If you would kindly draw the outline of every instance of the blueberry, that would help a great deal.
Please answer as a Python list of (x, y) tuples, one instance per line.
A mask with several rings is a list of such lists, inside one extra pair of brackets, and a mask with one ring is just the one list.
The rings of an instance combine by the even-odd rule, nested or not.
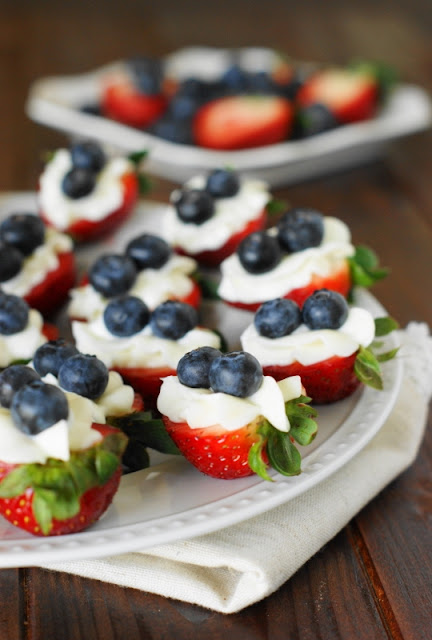
[(280, 261), (282, 256), (282, 252), (277, 238), (263, 231), (258, 231), (250, 234), (242, 240), (237, 250), (237, 254), (240, 261), (245, 270), (253, 274), (259, 274), (267, 272), (273, 269)]
[(278, 233), (278, 238), (282, 248), (289, 252), (295, 252), (320, 245), (324, 235), (324, 228), (323, 215), (319, 212), (312, 209), (294, 208), (284, 213), (277, 225)]
[(94, 171), (87, 169), (76, 167), (74, 167), (65, 174), (62, 183), (62, 189), (66, 196), (72, 199), (79, 199), (88, 195), (93, 191), (96, 183), (96, 175)]
[(6, 244), (13, 246), (17, 249), (25, 256), (29, 255), (39, 246), (43, 244), (45, 237), (45, 226), (42, 220), (38, 216), (28, 213), (18, 213), (10, 215), (0, 226), (0, 240)]
[(145, 233), (130, 241), (126, 248), (126, 253), (135, 263), (139, 270), (148, 269), (159, 269), (167, 263), (172, 253), (172, 249), (166, 241), (158, 236), (147, 233)]
[(13, 421), (19, 430), (28, 435), (36, 435), (61, 420), (67, 420), (69, 413), (69, 409), (66, 394), (56, 386), (44, 383), (42, 380), (35, 380), (23, 386), (14, 394), (10, 408)]
[(169, 300), (160, 304), (152, 313), (150, 323), (153, 334), (159, 337), (173, 340), (177, 340), (181, 338), (196, 326), (198, 321), (198, 315), (195, 308), (183, 302), (173, 300)]
[(259, 72), (249, 73), (249, 93), (261, 95), (271, 95), (276, 93), (275, 83), (270, 74), (265, 71), (257, 71)]
[(177, 375), (180, 382), (184, 385), (193, 388), (210, 388), (209, 375), (210, 365), (215, 358), (222, 355), (221, 351), (209, 346), (205, 346), (193, 350), (184, 355), (179, 361), (177, 367)]
[(296, 118), (297, 122), (297, 126), (300, 136), (304, 138), (316, 135), (333, 129), (339, 126), (340, 124), (331, 111), (325, 104), (319, 103), (314, 103), (300, 109), (297, 114)]
[(240, 188), (240, 183), (237, 174), (233, 171), (222, 169), (216, 169), (209, 174), (207, 180), (205, 190), (214, 198), (221, 198), (232, 197), (236, 195)]
[(214, 210), (214, 204), (213, 199), (210, 194), (203, 190), (195, 189), (186, 189), (181, 191), (180, 195), (174, 203), (178, 217), (184, 222), (198, 225), (202, 224), (212, 217)]
[(0, 293), (0, 334), (5, 335), (12, 335), (24, 330), (28, 322), (29, 312), (29, 306), (23, 298), (10, 294)]
[(118, 254), (106, 254), (99, 257), (92, 265), (89, 272), (89, 283), (100, 293), (106, 297), (111, 297), (124, 294), (130, 289), (136, 280), (137, 270), (135, 263), (129, 256)]
[(146, 95), (155, 95), (161, 93), (163, 80), (163, 66), (161, 61), (148, 57), (142, 56), (138, 56), (131, 59), (127, 62), (132, 73), (135, 86), (140, 92)]
[(103, 315), (105, 324), (110, 333), (119, 337), (126, 337), (131, 336), (139, 332), (148, 324), (150, 317), (150, 312), (147, 306), (141, 299), (134, 296), (121, 296), (110, 301), (106, 307)]
[(302, 320), (300, 308), (294, 301), (284, 298), (277, 298), (266, 302), (260, 306), (255, 315), (254, 320), (255, 327), (260, 335), (266, 337), (273, 339), (279, 338), (291, 334), (301, 324)]
[(70, 150), (73, 167), (92, 171), (96, 173), (100, 171), (104, 166), (106, 162), (106, 156), (100, 145), (91, 141), (84, 141), (76, 143), (71, 146)]
[(39, 374), (31, 367), (19, 364), (11, 365), (4, 369), (0, 373), (0, 403), (2, 407), (9, 408), (11, 404), (13, 395), (23, 386), (35, 380), (40, 380)]
[(240, 94), (248, 92), (250, 85), (250, 80), (248, 72), (240, 67), (238, 64), (234, 63), (222, 74), (221, 81), (228, 90), (230, 92), (234, 94)]
[(209, 376), (210, 385), (213, 391), (244, 398), (250, 396), (260, 388), (263, 377), (262, 367), (256, 358), (247, 352), (241, 351), (237, 351), (226, 354), (214, 359), (210, 365)]
[(347, 319), (349, 310), (347, 301), (340, 293), (325, 289), (319, 289), (307, 298), (303, 306), (302, 313), (303, 323), (311, 329), (331, 329), (335, 330), (341, 327)]
[(0, 282), (5, 282), (11, 279), (20, 272), (24, 259), (23, 254), (12, 246), (0, 243)]
[(58, 340), (49, 341), (40, 346), (35, 352), (33, 358), (33, 365), (36, 371), (43, 377), (50, 373), (57, 377), (60, 368), (67, 359), (79, 353), (78, 349), (72, 344), (62, 338), (56, 339)]
[(66, 391), (73, 392), (79, 395), (92, 399), (96, 399), (100, 397), (107, 387), (109, 376), (108, 370), (104, 363), (95, 356), (78, 353), (77, 355), (72, 356), (66, 360), (61, 366), (58, 373), (58, 380), (61, 387)]
[(178, 144), (192, 145), (195, 144), (191, 117), (179, 117), (170, 113), (165, 114), (151, 125), (149, 129), (150, 133), (165, 140)]

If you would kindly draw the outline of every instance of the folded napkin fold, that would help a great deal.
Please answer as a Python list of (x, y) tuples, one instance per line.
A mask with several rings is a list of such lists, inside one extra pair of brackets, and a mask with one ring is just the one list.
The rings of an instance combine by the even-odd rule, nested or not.
[(46, 567), (142, 590), (193, 603), (224, 613), (233, 613), (264, 598), (276, 590), (333, 537), (378, 493), (414, 461), (423, 436), (432, 389), (432, 339), (426, 324), (410, 323), (406, 329), (400, 332), (401, 348), (397, 357), (403, 359), (404, 375), (399, 396), (389, 418), (371, 442), (347, 464), (320, 484), (296, 498), (263, 514), (217, 532), (143, 551), (90, 560), (51, 564)]

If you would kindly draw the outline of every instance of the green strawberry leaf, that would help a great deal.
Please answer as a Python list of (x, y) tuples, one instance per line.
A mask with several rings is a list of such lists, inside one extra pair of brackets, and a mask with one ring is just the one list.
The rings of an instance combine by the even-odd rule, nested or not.
[(220, 346), (219, 348), (221, 352), (226, 353), (229, 351), (228, 343), (226, 339), (222, 333), (219, 330), (215, 329), (211, 329), (211, 331), (217, 335), (219, 337), (220, 341)]
[(114, 473), (118, 467), (119, 463), (119, 458), (113, 453), (101, 447), (99, 447), (96, 452), (95, 461), (95, 467), (99, 484), (102, 486), (109, 480)]
[(125, 474), (147, 468), (150, 466), (150, 457), (145, 446), (138, 441), (134, 441), (130, 441), (123, 456), (123, 473)]
[(52, 515), (50, 505), (46, 500), (44, 495), (43, 495), (36, 489), (34, 492), (32, 503), (32, 508), (34, 516), (36, 521), (39, 525), (43, 534), (48, 535), (51, 529), (52, 523)]
[(258, 475), (266, 481), (273, 481), (267, 472), (268, 464), (263, 460), (263, 455), (266, 449), (266, 445), (268, 440), (268, 435), (271, 429), (275, 429), (265, 420), (262, 425), (258, 428), (257, 433), (259, 437), (257, 441), (250, 448), (248, 456), (248, 463), (250, 468)]
[(391, 317), (388, 316), (386, 317), (375, 318), (375, 336), (380, 337), (387, 335), (394, 330), (398, 329), (399, 325), (397, 321)]
[(274, 216), (279, 214), (287, 210), (288, 209), (288, 205), (285, 201), (274, 199), (273, 199), (268, 202), (266, 206), (266, 210), (269, 216)]
[(354, 60), (350, 63), (349, 67), (361, 73), (365, 73), (373, 76), (378, 84), (379, 90), (379, 96), (380, 100), (385, 99), (385, 98), (393, 88), (397, 82), (398, 76), (396, 69), (388, 64), (377, 61), (363, 60)]
[(75, 516), (79, 513), (80, 507), (80, 501), (76, 491), (72, 489), (69, 491), (58, 491), (41, 487), (38, 487), (35, 491), (38, 501), (44, 501), (52, 517), (58, 520), (65, 520)]
[(141, 173), (138, 173), (137, 175), (139, 190), (140, 195), (145, 195), (149, 193), (152, 189), (152, 183), (150, 179), (145, 175)]
[(30, 469), (30, 465), (22, 465), (14, 469), (0, 481), (0, 498), (10, 498), (22, 494), (32, 483), (32, 478)]
[(107, 418), (107, 422), (120, 429), (128, 436), (129, 442), (133, 444), (138, 442), (142, 445), (166, 454), (180, 455), (180, 451), (174, 443), (166, 430), (162, 420), (154, 418), (150, 411), (132, 413), (127, 416)]
[(383, 385), (379, 363), (376, 357), (370, 349), (360, 346), (354, 365), (354, 371), (358, 379), (363, 383), (377, 390), (383, 390)]
[(146, 150), (140, 150), (140, 151), (129, 153), (128, 158), (137, 168), (141, 163), (148, 155), (148, 151)]
[(370, 287), (376, 282), (384, 278), (388, 275), (388, 269), (379, 267), (378, 259), (373, 249), (363, 246), (356, 247), (354, 256), (348, 258), (351, 276), (352, 284), (354, 286)]
[(192, 276), (193, 280), (197, 283), (201, 290), (202, 295), (204, 299), (209, 300), (219, 300), (220, 298), (218, 292), (218, 283), (213, 280), (213, 279), (205, 277), (203, 274), (196, 272)]
[(267, 445), (267, 452), (270, 464), (276, 471), (283, 475), (288, 476), (297, 475), (301, 473), (301, 456), (299, 452), (292, 442), (289, 433), (282, 432), (273, 427), (269, 434)]
[(390, 360), (394, 358), (400, 349), (397, 347), (387, 352), (376, 354), (376, 357), (379, 362), (385, 362)]
[(286, 414), (290, 423), (290, 434), (300, 445), (305, 446), (311, 443), (317, 434), (318, 427), (317, 423), (314, 419), (317, 415), (317, 410), (309, 406), (311, 398), (304, 396), (299, 397), (287, 402), (285, 405)]

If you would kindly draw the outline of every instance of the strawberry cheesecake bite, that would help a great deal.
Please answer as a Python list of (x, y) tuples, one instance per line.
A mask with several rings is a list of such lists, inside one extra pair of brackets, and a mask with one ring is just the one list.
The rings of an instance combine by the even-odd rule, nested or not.
[(0, 375), (0, 513), (14, 525), (38, 536), (48, 536), (75, 533), (87, 528), (100, 518), (109, 506), (117, 490), (122, 472), (122, 457), (128, 438), (119, 430), (107, 424), (94, 422), (92, 401), (75, 393), (66, 393), (58, 387), (44, 382), (33, 368), (21, 365), (15, 365), (4, 370)]
[(197, 283), (192, 277), (197, 267), (196, 261), (189, 257), (177, 255), (165, 240), (156, 235), (145, 233), (132, 239), (128, 244), (124, 253), (102, 255), (92, 264), (82, 286), (74, 288), (70, 293), (71, 299), (68, 309), (68, 314), (72, 319), (89, 320), (95, 315), (102, 313), (108, 303), (113, 297), (121, 295), (130, 295), (140, 298), (151, 310), (167, 299), (175, 299), (195, 307), (199, 306), (201, 299), (201, 292)]
[(199, 263), (206, 266), (217, 266), (236, 250), (242, 239), (252, 232), (263, 229), (267, 221), (266, 207), (271, 199), (266, 183), (256, 180), (240, 178), (235, 171), (224, 169), (216, 169), (208, 175), (197, 176), (188, 181), (182, 189), (174, 191), (171, 197), (171, 205), (165, 213), (163, 235), (178, 252), (191, 256)]
[(118, 296), (110, 301), (104, 311), (86, 323), (76, 321), (72, 323), (72, 331), (77, 347), (81, 351), (97, 355), (110, 369), (118, 372), (126, 382), (151, 403), (155, 401), (163, 378), (175, 374), (178, 362), (183, 355), (192, 349), (203, 346), (221, 347), (221, 338), (217, 333), (209, 329), (198, 326), (198, 314), (195, 308), (182, 302), (171, 300), (163, 302), (151, 312), (145, 303), (135, 296)]
[(22, 297), (30, 307), (39, 311), (45, 316), (51, 315), (61, 307), (67, 299), (69, 291), (75, 283), (76, 271), (72, 240), (66, 235), (46, 226), (39, 217), (30, 213), (13, 213), (0, 223), (0, 286), (4, 292)]
[(247, 352), (239, 351), (222, 354), (216, 350), (203, 348), (191, 351), (180, 360), (176, 376), (170, 376), (164, 379), (157, 402), (158, 409), (162, 415), (167, 431), (187, 460), (201, 472), (216, 478), (225, 479), (241, 478), (255, 473), (267, 480), (272, 480), (268, 472), (269, 466), (285, 476), (296, 475), (301, 472), (301, 457), (293, 441), (305, 446), (310, 443), (316, 435), (317, 425), (314, 419), (316, 411), (308, 406), (309, 401), (299, 376), (288, 377), (278, 382), (272, 377), (263, 375), (262, 367), (255, 357)]
[(300, 306), (313, 291), (324, 287), (335, 290), (346, 297), (353, 284), (349, 262), (354, 258), (356, 250), (352, 244), (350, 231), (344, 222), (334, 217), (326, 216), (315, 210), (294, 208), (288, 211), (282, 216), (277, 225), (266, 231), (254, 232), (242, 240), (236, 252), (221, 263), (221, 279), (218, 292), (223, 301), (233, 306), (254, 311), (265, 301), (278, 297), (293, 298)]
[(376, 356), (373, 351), (375, 337), (384, 335), (397, 327), (396, 323), (390, 318), (375, 320), (370, 312), (364, 308), (349, 306), (342, 294), (324, 289), (315, 292), (305, 300), (302, 311), (294, 301), (284, 298), (279, 298), (265, 302), (255, 314), (253, 323), (246, 328), (241, 337), (242, 347), (254, 355), (262, 365), (265, 374), (280, 380), (288, 376), (299, 375), (314, 403), (325, 404), (334, 402), (349, 396), (363, 383), (377, 389), (383, 389), (379, 362), (389, 359), (395, 355), (394, 351)]
[(83, 141), (74, 144), (68, 149), (58, 149), (47, 163), (40, 177), (39, 184), (38, 201), (41, 218), (50, 226), (72, 236), (76, 242), (92, 241), (101, 237), (114, 230), (131, 214), (139, 194), (139, 180), (135, 164), (128, 158), (119, 156), (108, 158), (102, 148), (95, 142)]

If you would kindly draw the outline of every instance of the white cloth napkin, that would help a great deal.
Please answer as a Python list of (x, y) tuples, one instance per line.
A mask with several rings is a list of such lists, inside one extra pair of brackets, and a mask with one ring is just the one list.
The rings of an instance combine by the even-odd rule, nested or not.
[(214, 533), (140, 552), (128, 553), (117, 556), (90, 560), (51, 564), (47, 568), (62, 571), (159, 594), (168, 597), (193, 603), (224, 613), (233, 613), (271, 594), (297, 571), (302, 565), (332, 538), (375, 496), (390, 482), (413, 462), (421, 442), (427, 418), (428, 405), (432, 392), (432, 339), (425, 324), (411, 323), (401, 334), (401, 348), (398, 355), (404, 362), (404, 377), (399, 398), (390, 416), (374, 439), (352, 460), (322, 483), (288, 503), (249, 520)]

